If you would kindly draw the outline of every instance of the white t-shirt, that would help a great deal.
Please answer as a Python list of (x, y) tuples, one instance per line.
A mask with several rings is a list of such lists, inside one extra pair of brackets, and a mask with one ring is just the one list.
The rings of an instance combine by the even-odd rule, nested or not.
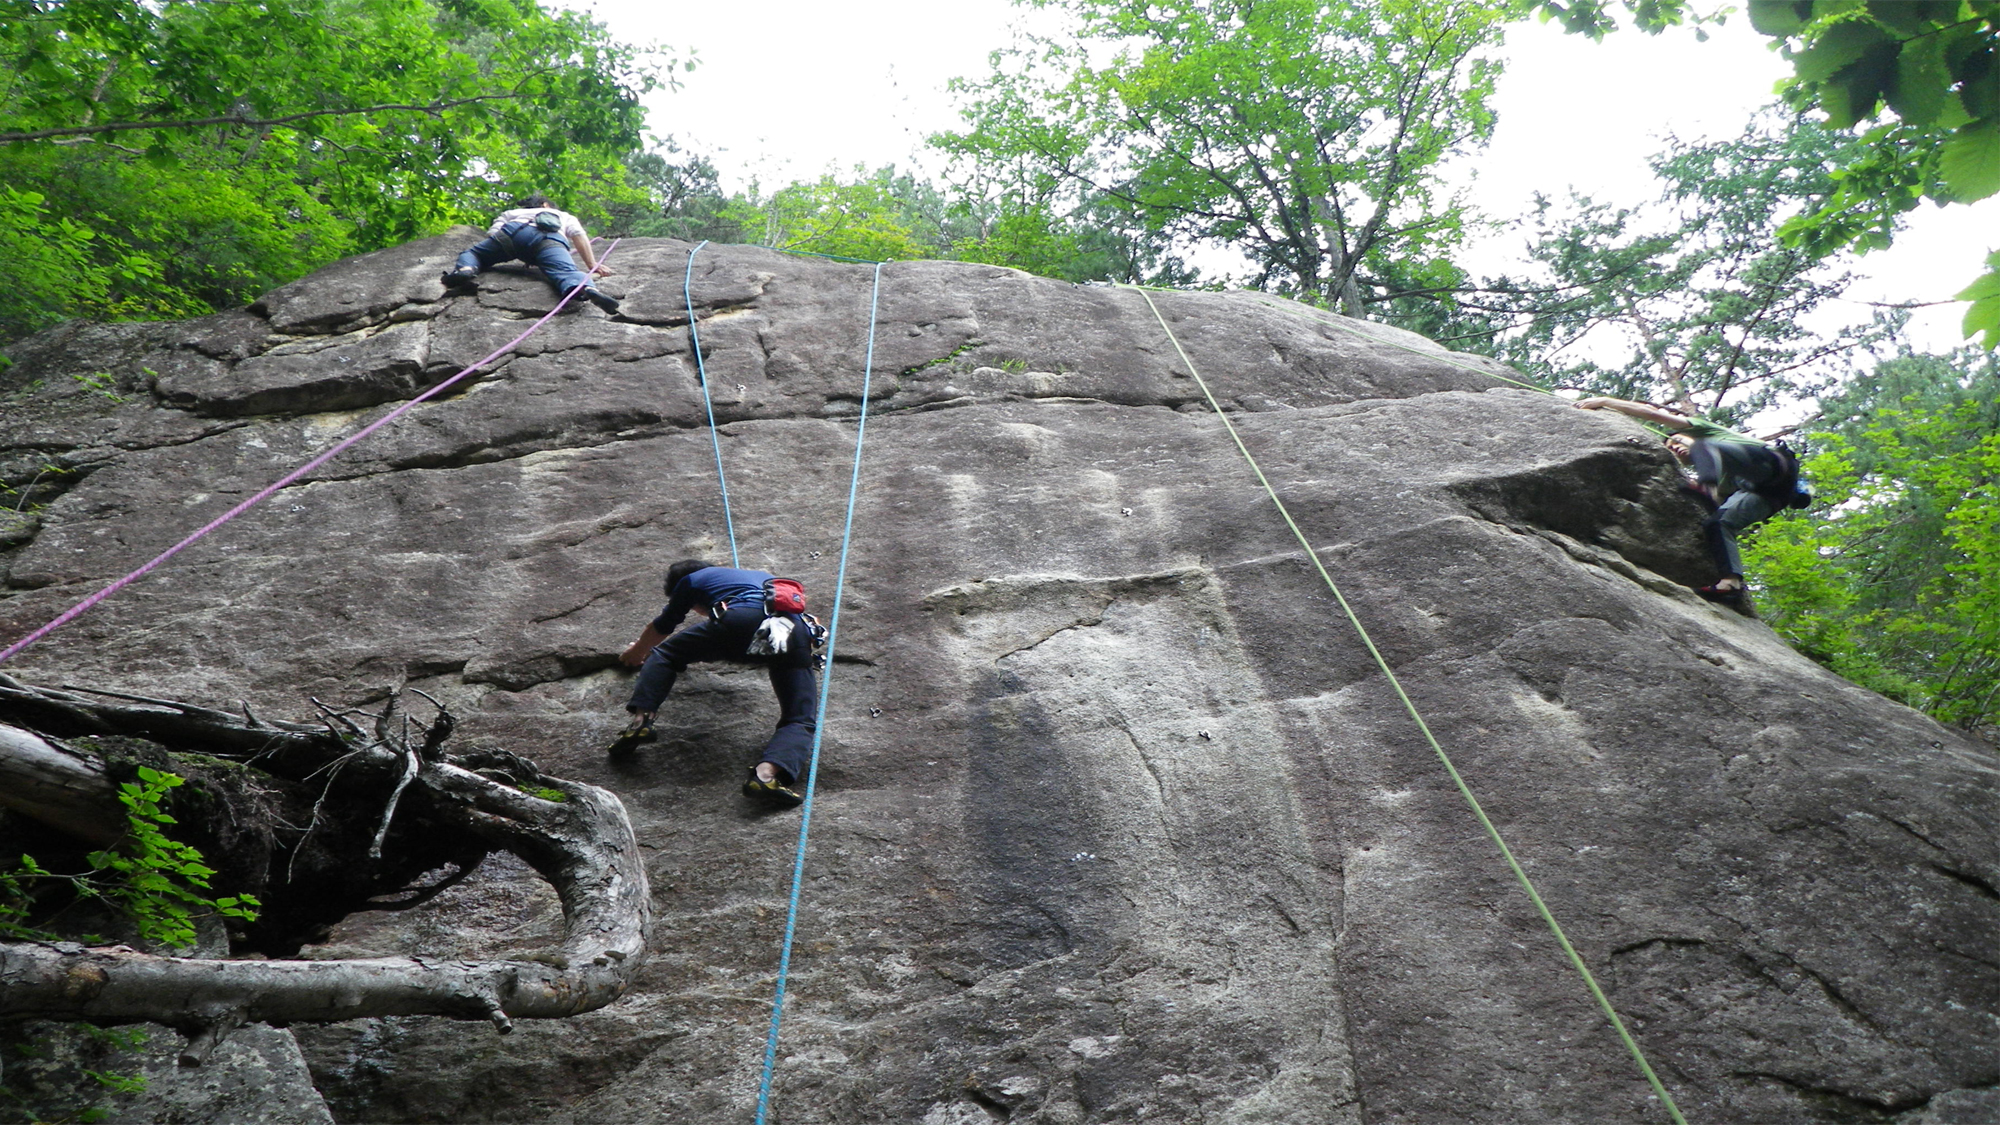
[(567, 212), (551, 207), (511, 209), (501, 213), (490, 226), (487, 233), (489, 237), (498, 237), (505, 226), (512, 223), (522, 223), (533, 225), (536, 215), (546, 211), (551, 211), (560, 216), (563, 234), (573, 248), (588, 240), (588, 235), (579, 220)]

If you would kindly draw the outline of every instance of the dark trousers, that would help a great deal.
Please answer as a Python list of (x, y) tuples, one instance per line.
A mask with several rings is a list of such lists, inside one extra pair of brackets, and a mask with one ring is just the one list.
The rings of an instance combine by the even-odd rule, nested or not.
[(1753, 489), (1772, 485), (1785, 470), (1781, 458), (1768, 447), (1702, 440), (1696, 442), (1690, 455), (1698, 480), (1728, 494), (1702, 525), (1711, 557), (1722, 577), (1742, 577), (1742, 564), (1736, 537), (1742, 531), (1776, 513), (1777, 507)]
[(731, 606), (722, 616), (676, 631), (652, 650), (641, 667), (627, 710), (652, 713), (665, 701), (680, 673), (691, 663), (723, 660), (765, 665), (781, 711), (775, 733), (765, 746), (761, 759), (776, 766), (786, 782), (801, 778), (807, 770), (816, 727), (817, 685), (808, 635), (803, 623), (795, 619), (791, 650), (779, 656), (747, 656), (747, 647), (765, 615), (761, 603)]
[(500, 235), (484, 239), (459, 255), (456, 266), (483, 271), (502, 262), (518, 259), (538, 267), (557, 288), (559, 294), (566, 295), (574, 288), (589, 284), (589, 276), (575, 265), (566, 242), (561, 237), (548, 234), (527, 223), (512, 223), (504, 227)]

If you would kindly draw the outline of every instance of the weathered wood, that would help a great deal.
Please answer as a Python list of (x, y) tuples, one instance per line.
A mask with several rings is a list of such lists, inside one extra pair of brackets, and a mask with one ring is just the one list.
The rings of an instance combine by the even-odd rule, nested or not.
[[(651, 902), (643, 862), (624, 808), (615, 795), (594, 786), (535, 775), (536, 784), (562, 792), (564, 800), (549, 801), (445, 760), (424, 760), (408, 785), (428, 796), (433, 816), (491, 847), (513, 851), (552, 884), (565, 914), (561, 946), (536, 960), (448, 961), (413, 958), (378, 958), (346, 961), (212, 960), (158, 956), (123, 947), (87, 948), (70, 943), (0, 944), (0, 1018), (74, 1018), (102, 1024), (155, 1021), (196, 1033), (244, 1020), (280, 1023), (418, 1014), (490, 1020), (505, 1031), (513, 1018), (562, 1018), (601, 1007), (622, 996), (645, 953)], [(8, 680), (0, 686), (0, 703), (11, 718), (41, 710), (106, 733), (172, 732), (254, 757), (280, 775), (309, 773), (345, 755), (388, 768), (403, 763), (388, 746), (354, 747), (323, 730), (159, 701), (109, 704)], [(57, 798), (58, 814), (17, 793), (7, 796), (41, 808), (51, 826), (74, 823), (102, 838), (124, 822), (102, 765), (62, 752), (23, 728), (0, 727), (0, 786)]]
[(91, 844), (104, 845), (119, 839), (125, 831), (125, 819), (114, 789), (99, 762), (64, 751), (28, 730), (0, 723), (0, 805)]

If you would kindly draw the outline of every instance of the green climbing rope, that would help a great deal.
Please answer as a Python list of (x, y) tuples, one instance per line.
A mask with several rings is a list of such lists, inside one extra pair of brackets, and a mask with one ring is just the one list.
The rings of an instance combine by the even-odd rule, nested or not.
[(1485, 810), (1429, 727), (1329, 572), (1247, 447), (1149, 294), (1139, 286), (1124, 286), (1139, 291), (1209, 403), (1340, 606), (1362, 642), (1500, 854), (1640, 1069), (1675, 1125), (1686, 1125), (1685, 1119), (1589, 969), (1564, 932)]

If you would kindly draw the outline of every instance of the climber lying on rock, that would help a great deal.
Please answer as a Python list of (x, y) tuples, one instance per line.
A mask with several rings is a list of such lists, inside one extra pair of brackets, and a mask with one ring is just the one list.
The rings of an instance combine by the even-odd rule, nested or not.
[[(626, 754), (657, 738), (652, 723), (679, 674), (691, 663), (720, 660), (764, 664), (780, 707), (778, 726), (742, 789), (747, 797), (773, 807), (793, 807), (803, 802), (802, 782), (808, 769), (816, 724), (815, 645), (824, 634), (812, 617), (804, 613), (803, 590), (797, 584), (762, 571), (720, 567), (701, 560), (682, 560), (669, 567), (664, 582), (668, 604), (621, 656), (623, 664), (641, 668), (627, 709), (633, 720), (609, 747), (612, 755)], [(690, 611), (702, 619), (687, 628), (674, 631)]]
[(1745, 586), (1736, 536), (1745, 529), (1791, 507), (1804, 508), (1811, 502), (1810, 494), (1800, 487), (1797, 457), (1781, 442), (1774, 445), (1724, 428), (1707, 420), (1648, 404), (1607, 397), (1593, 397), (1576, 401), (1577, 408), (1589, 410), (1607, 409), (1671, 429), (1666, 445), (1678, 460), (1693, 467), (1696, 480), (1686, 489), (1703, 502), (1709, 513), (1703, 529), (1720, 577), (1714, 584), (1696, 589), (1705, 599), (1738, 605), (1744, 600)]
[[(454, 267), (441, 277), (448, 290), (468, 290), (475, 287), (480, 272), (514, 258), (538, 267), (562, 297), (581, 287), (583, 296), (607, 313), (617, 313), (621, 302), (595, 288), (590, 277), (608, 275), (613, 271), (596, 261), (593, 245), (582, 223), (569, 213), (553, 208), (546, 196), (531, 194), (518, 200), (515, 208), (500, 213), (489, 227), (487, 237), (460, 254)], [(571, 255), (572, 248), (584, 259), (585, 269), (579, 269)]]

